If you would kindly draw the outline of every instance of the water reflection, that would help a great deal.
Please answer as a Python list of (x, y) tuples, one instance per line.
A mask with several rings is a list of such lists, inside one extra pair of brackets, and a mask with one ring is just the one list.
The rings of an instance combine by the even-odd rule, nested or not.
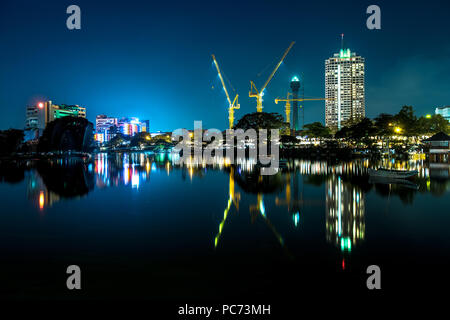
[(95, 175), (92, 169), (92, 165), (76, 159), (58, 159), (60, 160), (40, 161), (30, 164), (29, 162), (27, 166), (32, 166), (33, 170), (27, 172), (27, 198), (38, 204), (40, 210), (51, 206), (62, 199), (70, 199), (79, 198), (86, 195), (95, 188)]
[(217, 247), (219, 241), (225, 224), (232, 206), (232, 204), (238, 213), (239, 209), (239, 203), (241, 198), (241, 194), (239, 192), (235, 192), (234, 179), (234, 168), (230, 168), (229, 179), (229, 190), (228, 194), (229, 196), (226, 208), (225, 209), (223, 214), (223, 218), (219, 225), (219, 229), (217, 234), (214, 239), (214, 247)]
[[(27, 184), (27, 197), (40, 212), (65, 199), (75, 199), (83, 197), (96, 188), (110, 188), (124, 186), (139, 191), (143, 183), (151, 183), (152, 174), (162, 175), (172, 180), (192, 181), (205, 177), (210, 171), (225, 172), (227, 177), (224, 181), (226, 193), (223, 204), (224, 210), (216, 224), (217, 228), (212, 236), (214, 248), (219, 249), (223, 242), (223, 232), (230, 215), (239, 213), (249, 215), (252, 225), (261, 220), (281, 247), (286, 249), (286, 229), (283, 225), (283, 219), (288, 219), (289, 225), (296, 230), (301, 230), (304, 212), (318, 212), (319, 206), (325, 206), (326, 214), (325, 219), (326, 241), (347, 254), (365, 239), (365, 216), (367, 194), (372, 192), (389, 200), (395, 196), (405, 204), (412, 204), (418, 193), (430, 193), (438, 197), (449, 191), (449, 166), (429, 167), (424, 160), (406, 161), (386, 161), (372, 162), (366, 159), (332, 163), (324, 161), (290, 159), (278, 174), (271, 176), (260, 176), (256, 163), (252, 158), (232, 166), (227, 158), (216, 157), (211, 165), (191, 158), (182, 166), (176, 165), (175, 160), (170, 153), (105, 153), (97, 154), (91, 159), (66, 159), (17, 162), (0, 165), (0, 181), (8, 183), (16, 183), (26, 178)], [(390, 167), (397, 169), (419, 170), (419, 175), (413, 182), (393, 183), (382, 181), (370, 181), (367, 168)], [(305, 186), (321, 188), (325, 187), (325, 194), (305, 195)], [(180, 173), (172, 177), (174, 171)]]
[(353, 246), (364, 240), (365, 230), (365, 198), (364, 194), (360, 188), (342, 180), (340, 176), (332, 175), (326, 183), (326, 235), (327, 241), (340, 247), (341, 251), (351, 251)]

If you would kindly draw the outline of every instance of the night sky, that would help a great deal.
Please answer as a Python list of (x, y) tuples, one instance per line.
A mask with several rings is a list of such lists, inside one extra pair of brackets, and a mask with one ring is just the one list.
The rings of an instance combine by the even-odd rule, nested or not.
[[(252, 79), (260, 88), (291, 41), (296, 43), (265, 92), (264, 111), (284, 113), (284, 105), (275, 105), (273, 98), (286, 95), (291, 77), (298, 74), (303, 79), (306, 97), (324, 97), (324, 61), (340, 49), (340, 34), (344, 32), (346, 46), (366, 58), (366, 115), (371, 118), (382, 112), (396, 113), (402, 105), (413, 105), (419, 115), (433, 113), (436, 106), (450, 105), (450, 1), (284, 1), (280, 0), (238, 1), (95, 1), (44, 1), (2, 0), (0, 4), (0, 129), (24, 127), (25, 107), (46, 98), (57, 104), (77, 104), (87, 107), (88, 119), (94, 123), (96, 114), (104, 113), (113, 116), (133, 116), (150, 120), (151, 131), (193, 127), (193, 120), (203, 120), (204, 128), (226, 129), (228, 123), (227, 102), (210, 55), (215, 54), (222, 69), (240, 96), (241, 109), (236, 111), (236, 118), (256, 110), (256, 101), (247, 97)], [(366, 7), (375, 3), (381, 7), (381, 30), (367, 30), (366, 25)], [(72, 4), (80, 5), (82, 30), (66, 29), (66, 8)], [(305, 122), (324, 121), (324, 102), (309, 102), (305, 110)]]

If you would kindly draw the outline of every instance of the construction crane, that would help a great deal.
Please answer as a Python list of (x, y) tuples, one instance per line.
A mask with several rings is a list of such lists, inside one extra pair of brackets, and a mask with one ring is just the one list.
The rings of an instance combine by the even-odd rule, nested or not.
[(290, 103), (294, 101), (317, 101), (330, 100), (334, 100), (331, 98), (300, 98), (294, 99), (289, 97), (293, 94), (289, 91), (286, 98), (276, 98), (274, 103), (278, 104), (278, 102), (286, 102), (285, 108), (286, 122), (290, 124), (290, 119), (291, 105)]
[(240, 108), (240, 106), (238, 102), (238, 95), (237, 93), (233, 101), (231, 101), (230, 97), (223, 78), (217, 61), (214, 54), (212, 54), (212, 57), (218, 73), (220, 79), (227, 98), (227, 100), (229, 104), (228, 110), (229, 116), (229, 129), (232, 129), (234, 125), (234, 110)]
[(249, 97), (253, 98), (253, 97), (257, 99), (257, 112), (262, 112), (263, 106), (262, 106), (264, 91), (278, 69), (290, 50), (295, 43), (294, 41), (293, 41), (284, 53), (281, 59), (261, 89), (258, 91), (253, 81), (250, 81), (251, 87), (251, 89), (249, 93)]

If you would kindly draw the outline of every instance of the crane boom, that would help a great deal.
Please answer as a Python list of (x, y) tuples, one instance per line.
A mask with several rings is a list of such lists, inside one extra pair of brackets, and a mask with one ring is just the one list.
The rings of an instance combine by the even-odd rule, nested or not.
[(232, 129), (234, 124), (234, 111), (235, 109), (239, 109), (240, 107), (238, 100), (238, 95), (237, 93), (233, 101), (231, 101), (230, 97), (223, 78), (217, 61), (214, 54), (212, 54), (212, 57), (218, 73), (220, 79), (224, 90), (226, 95), (229, 106), (228, 108), (229, 118), (229, 129)]
[(212, 54), (212, 57), (216, 68), (220, 79), (224, 90), (226, 94), (227, 99), (230, 106), (232, 105), (232, 103), (228, 93), (228, 91), (227, 89), (221, 73), (219, 66), (214, 54)]
[(332, 98), (308, 98), (302, 99), (304, 98), (292, 99), (280, 98), (276, 98), (275, 101), (276, 104), (281, 101), (287, 102), (294, 101), (316, 101), (331, 100), (335, 100)]
[(287, 48), (278, 64), (271, 74), (262, 88), (261, 87), (260, 93), (262, 93), (269, 83), (278, 69), (285, 58), (294, 44), (295, 44), (295, 41), (292, 41), (289, 47)]
[(293, 41), (289, 46), (284, 53), (282, 57), (261, 89), (261, 90), (258, 91), (253, 81), (250, 81), (251, 87), (249, 94), (249, 97), (253, 97), (257, 99), (257, 112), (262, 112), (263, 107), (262, 104), (263, 100), (262, 96), (265, 89), (271, 80), (283, 61), (295, 43), (295, 41)]
[(285, 109), (286, 118), (286, 122), (290, 125), (290, 120), (291, 106), (290, 102), (297, 101), (321, 101), (325, 100), (326, 101), (330, 100), (334, 100), (334, 98), (288, 98), (291, 94), (289, 91), (286, 98), (276, 98), (275, 100), (275, 104), (278, 104), (278, 102), (286, 102)]

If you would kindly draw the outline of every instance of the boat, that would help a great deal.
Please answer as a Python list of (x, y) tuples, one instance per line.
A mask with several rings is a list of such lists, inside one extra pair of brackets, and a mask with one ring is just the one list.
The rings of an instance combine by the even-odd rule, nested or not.
[(378, 169), (369, 169), (369, 173), (370, 177), (378, 178), (399, 179), (410, 179), (418, 175), (418, 171), (416, 170), (396, 170), (380, 168)]
[(369, 179), (369, 183), (374, 184), (384, 184), (393, 185), (393, 184), (401, 186), (406, 188), (415, 190), (419, 190), (419, 185), (418, 185), (411, 181), (406, 179), (391, 178), (381, 177), (372, 177), (372, 175)]

